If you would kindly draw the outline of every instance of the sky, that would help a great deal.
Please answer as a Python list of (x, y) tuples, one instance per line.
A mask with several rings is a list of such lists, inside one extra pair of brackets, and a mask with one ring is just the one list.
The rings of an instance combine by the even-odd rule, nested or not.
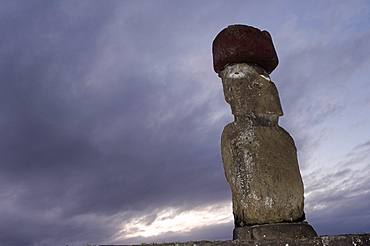
[(220, 151), (220, 137), (224, 126), (234, 120), (229, 105), (224, 101), (221, 80), (213, 70), (212, 57), (212, 41), (221, 30), (232, 24), (247, 24), (270, 32), (280, 63), (270, 76), (278, 88), (284, 113), (278, 123), (293, 136), (298, 150), (299, 163), (305, 187), (305, 211), (307, 219), (320, 236), (370, 232), (370, 31), (370, 2), (358, 0), (297, 1), (293, 0), (177, 1), (72, 1), (2, 0), (0, 6), (0, 245), (31, 246), (105, 244), (131, 244), (193, 241), (202, 240), (231, 240), (233, 227), (230, 190), (224, 174)]

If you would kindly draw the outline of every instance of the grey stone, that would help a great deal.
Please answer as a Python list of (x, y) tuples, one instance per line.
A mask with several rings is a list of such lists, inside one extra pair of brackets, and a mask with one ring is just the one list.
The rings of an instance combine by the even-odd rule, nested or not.
[(222, 156), (226, 178), (231, 188), (232, 194), (233, 208), (235, 227), (284, 222), (299, 222), (305, 220), (304, 207), (303, 184), (298, 164), (295, 144), (291, 136), (282, 128), (278, 124), (278, 120), (282, 113), (278, 92), (275, 86), (270, 80), (266, 71), (258, 65), (247, 63), (240, 63), (228, 66), (220, 72), (226, 101), (231, 105), (232, 112), (236, 120), (226, 126), (222, 134), (221, 144)]
[(317, 237), (317, 235), (313, 228), (309, 224), (305, 222), (299, 223), (283, 223), (271, 224), (259, 225), (243, 227), (238, 227), (234, 229), (233, 234), (233, 239), (244, 240), (250, 240), (255, 239), (259, 240), (289, 238), (293, 239), (297, 239), (312, 238)]

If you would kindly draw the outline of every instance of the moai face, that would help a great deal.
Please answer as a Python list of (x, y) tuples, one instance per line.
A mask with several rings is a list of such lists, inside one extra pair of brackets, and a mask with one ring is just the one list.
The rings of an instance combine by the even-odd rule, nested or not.
[(277, 118), (283, 114), (277, 90), (274, 84), (270, 80), (268, 73), (261, 67), (252, 63), (240, 63), (227, 66), (221, 71), (219, 75), (222, 78), (225, 100), (231, 105), (232, 113), (237, 119), (240, 116), (247, 116), (263, 118), (277, 123)]

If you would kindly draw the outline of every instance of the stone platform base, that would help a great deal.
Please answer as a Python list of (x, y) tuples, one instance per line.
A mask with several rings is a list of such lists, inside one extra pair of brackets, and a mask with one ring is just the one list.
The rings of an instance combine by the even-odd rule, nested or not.
[(299, 239), (312, 238), (317, 237), (315, 230), (306, 222), (301, 222), (297, 223), (282, 223), (259, 225), (242, 227), (238, 227), (234, 229), (233, 234), (233, 240), (250, 240), (257, 239), (255, 240), (266, 239), (281, 239), (285, 238), (292, 239)]
[[(370, 246), (370, 234), (356, 234), (354, 235), (348, 235), (326, 236), (321, 236), (313, 238), (299, 239), (277, 239), (255, 240), (249, 240), (219, 241), (208, 241), (186, 242), (182, 243), (176, 242), (177, 243), (151, 244), (142, 244), (137, 246), (198, 246)], [(135, 246), (133, 245), (113, 245), (116, 246)], [(99, 245), (102, 246), (111, 246), (114, 244), (109, 244), (107, 245)]]

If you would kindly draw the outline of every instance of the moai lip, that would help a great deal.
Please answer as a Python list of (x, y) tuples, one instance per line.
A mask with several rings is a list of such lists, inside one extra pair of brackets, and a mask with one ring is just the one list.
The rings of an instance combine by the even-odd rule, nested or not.
[(244, 25), (230, 25), (219, 33), (214, 40), (212, 49), (213, 55), (213, 63), (215, 72), (218, 73), (224, 69), (227, 64), (236, 63), (255, 63), (262, 67), (270, 74), (278, 65), (278, 58), (270, 34), (266, 31), (261, 31), (260, 29)]

